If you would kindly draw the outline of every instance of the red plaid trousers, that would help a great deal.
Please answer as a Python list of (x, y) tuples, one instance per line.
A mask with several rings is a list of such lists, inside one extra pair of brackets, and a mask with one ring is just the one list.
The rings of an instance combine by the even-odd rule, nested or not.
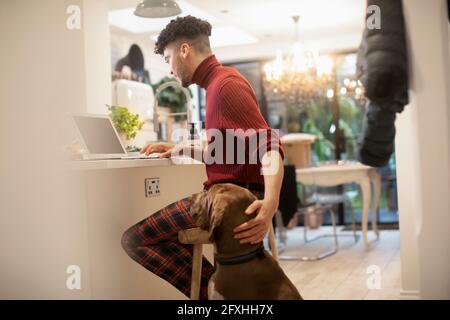
[[(130, 227), (122, 236), (122, 247), (131, 258), (151, 272), (169, 282), (188, 297), (190, 296), (191, 276), (193, 252), (193, 245), (187, 244), (183, 244), (178, 241), (178, 232), (182, 230), (196, 227), (189, 212), (191, 197), (187, 197), (171, 204)], [(203, 257), (200, 295), (200, 299), (204, 300), (208, 299), (207, 290), (208, 282), (215, 269), (207, 259)], [(252, 191), (258, 198), (262, 198), (262, 193), (256, 191)]]

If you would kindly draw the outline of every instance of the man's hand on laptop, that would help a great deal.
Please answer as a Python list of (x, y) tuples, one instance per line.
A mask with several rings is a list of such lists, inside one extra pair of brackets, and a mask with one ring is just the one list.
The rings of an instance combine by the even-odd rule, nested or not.
[(175, 145), (166, 143), (159, 143), (155, 144), (151, 144), (141, 149), (140, 153), (143, 154), (148, 155), (152, 153), (159, 153), (159, 158), (168, 158), (180, 156), (184, 155), (190, 157), (199, 161), (203, 161), (203, 150), (200, 148), (196, 148), (191, 145), (179, 144)]
[(160, 153), (159, 157), (162, 158), (169, 158), (171, 154), (171, 151), (174, 147), (174, 145), (169, 143), (156, 143), (154, 144), (150, 144), (145, 147), (141, 149), (140, 153), (145, 155), (147, 156), (153, 153)]

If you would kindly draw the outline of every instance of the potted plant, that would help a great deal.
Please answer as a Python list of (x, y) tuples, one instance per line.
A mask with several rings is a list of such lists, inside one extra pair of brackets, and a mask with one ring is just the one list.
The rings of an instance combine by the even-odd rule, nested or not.
[(132, 146), (132, 141), (136, 136), (139, 130), (141, 130), (144, 124), (144, 122), (139, 121), (139, 115), (137, 114), (130, 113), (126, 107), (118, 106), (107, 106), (110, 112), (110, 116), (113, 123), (124, 145), (127, 149), (129, 151), (134, 148)]

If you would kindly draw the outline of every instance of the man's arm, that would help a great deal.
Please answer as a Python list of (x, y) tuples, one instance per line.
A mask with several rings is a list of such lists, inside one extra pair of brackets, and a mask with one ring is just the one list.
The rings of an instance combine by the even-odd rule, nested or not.
[(248, 243), (255, 244), (262, 241), (268, 231), (275, 213), (278, 208), (281, 187), (284, 174), (284, 169), (282, 157), (278, 151), (267, 151), (262, 158), (262, 174), (264, 175), (265, 189), (264, 200), (255, 200), (245, 211), (246, 214), (251, 214), (258, 210), (257, 216), (255, 218), (244, 223), (234, 229), (236, 239), (239, 239), (241, 243)]
[(265, 190), (264, 199), (271, 202), (276, 203), (276, 207), (278, 208), (280, 194), (284, 173), (283, 159), (278, 151), (269, 151), (264, 154), (262, 161), (262, 167), (261, 169), (264, 176)]

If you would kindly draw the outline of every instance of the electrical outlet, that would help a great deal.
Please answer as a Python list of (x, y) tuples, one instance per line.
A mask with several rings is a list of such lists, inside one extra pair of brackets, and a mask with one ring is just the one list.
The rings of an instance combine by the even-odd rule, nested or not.
[(145, 195), (147, 198), (152, 197), (159, 196), (160, 194), (160, 178), (149, 178), (145, 179)]

